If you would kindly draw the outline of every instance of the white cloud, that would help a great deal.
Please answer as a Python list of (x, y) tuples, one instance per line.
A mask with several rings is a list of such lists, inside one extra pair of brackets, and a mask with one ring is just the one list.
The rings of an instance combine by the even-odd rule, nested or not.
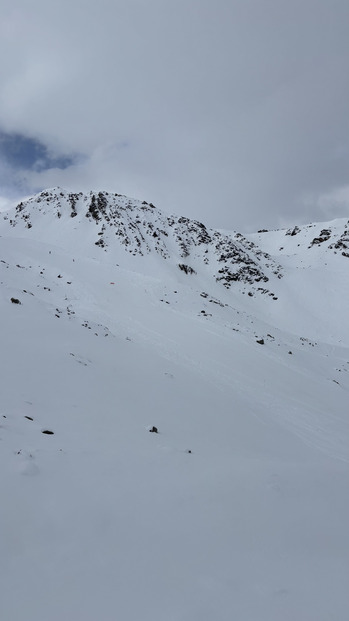
[(337, 188), (330, 192), (319, 196), (309, 195), (304, 197), (304, 203), (305, 209), (311, 211), (315, 203), (321, 216), (324, 221), (333, 219), (337, 217), (344, 217), (349, 216), (349, 185)]
[(14, 202), (11, 200), (5, 197), (0, 196), (0, 212), (6, 211), (10, 209), (14, 206)]

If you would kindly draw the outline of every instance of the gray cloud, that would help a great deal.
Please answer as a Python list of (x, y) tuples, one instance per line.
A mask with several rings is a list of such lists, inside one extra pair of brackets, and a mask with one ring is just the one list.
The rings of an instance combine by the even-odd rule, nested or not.
[[(102, 188), (149, 200), (166, 210), (205, 220), (211, 226), (249, 230), (348, 215), (349, 187), (348, 45), (346, 27), (349, 10), (347, 0), (216, 0), (102, 0), (97, 4), (89, 0), (51, 3), (41, 0), (11, 2), (3, 0), (0, 39), (2, 86), (0, 97), (0, 129), (6, 134), (13, 133), (39, 143), (50, 155), (52, 166), (16, 171), (28, 190), (60, 184), (72, 189)], [(70, 166), (55, 166), (63, 155)], [(75, 153), (84, 154), (84, 159), (75, 160)]]

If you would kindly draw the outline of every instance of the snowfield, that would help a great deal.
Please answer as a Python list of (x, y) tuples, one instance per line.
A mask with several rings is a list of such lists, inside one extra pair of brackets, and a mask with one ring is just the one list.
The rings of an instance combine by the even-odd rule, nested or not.
[(0, 405), (0, 618), (6, 621), (165, 621), (347, 621), (349, 613), (348, 496), (349, 282), (349, 226), (345, 220), (314, 224), (295, 230), (262, 232), (244, 237), (238, 233), (213, 231), (185, 218), (167, 217), (154, 206), (107, 193), (71, 194), (55, 187), (0, 216), (0, 374), (1, 382)]

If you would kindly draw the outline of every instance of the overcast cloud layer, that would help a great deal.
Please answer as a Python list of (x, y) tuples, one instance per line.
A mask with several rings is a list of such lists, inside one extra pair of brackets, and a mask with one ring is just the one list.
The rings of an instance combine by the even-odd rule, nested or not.
[(104, 189), (151, 201), (163, 210), (199, 219), (214, 227), (251, 231), (349, 215), (349, 62), (349, 5), (347, 0), (115, 0), (63, 0), (53, 3), (42, 0), (2, 0), (0, 14), (0, 204), (55, 184), (74, 190)]

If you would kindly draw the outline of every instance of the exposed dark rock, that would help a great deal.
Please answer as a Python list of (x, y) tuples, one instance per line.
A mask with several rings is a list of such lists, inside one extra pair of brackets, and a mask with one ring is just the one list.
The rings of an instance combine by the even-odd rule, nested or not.
[(179, 269), (187, 274), (196, 274), (196, 272), (191, 266), (184, 264), (178, 264)]
[(301, 229), (297, 226), (296, 225), (293, 229), (289, 229), (286, 231), (286, 235), (294, 236), (298, 234), (299, 233)]
[(323, 229), (320, 233), (320, 236), (313, 239), (311, 243), (310, 244), (309, 248), (315, 245), (318, 245), (330, 239), (331, 235), (331, 231), (327, 229)]

